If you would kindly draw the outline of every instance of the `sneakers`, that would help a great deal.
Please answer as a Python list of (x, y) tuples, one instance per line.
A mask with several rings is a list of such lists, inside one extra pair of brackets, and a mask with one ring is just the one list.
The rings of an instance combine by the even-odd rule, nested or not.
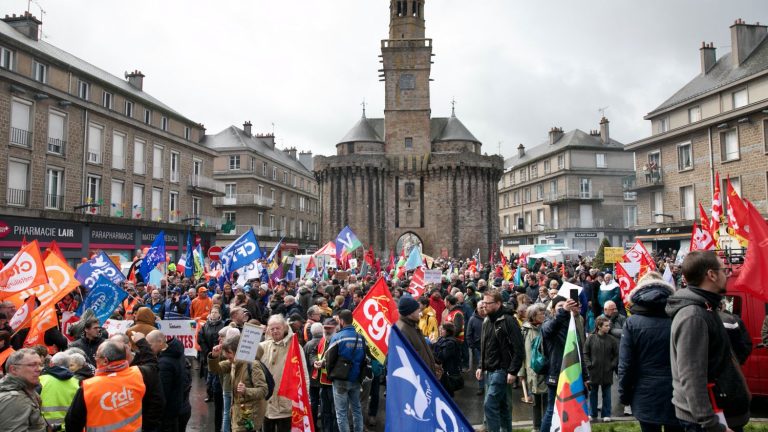
[(603, 422), (610, 422), (612, 421), (610, 417), (604, 417), (603, 420)]
[(630, 416), (632, 415), (632, 411), (630, 406), (625, 406), (623, 412), (625, 416)]

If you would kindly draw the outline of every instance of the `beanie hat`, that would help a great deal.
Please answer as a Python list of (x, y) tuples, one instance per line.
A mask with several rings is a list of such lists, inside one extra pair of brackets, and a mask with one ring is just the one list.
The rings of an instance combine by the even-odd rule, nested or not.
[(410, 296), (405, 296), (400, 299), (398, 306), (398, 311), (401, 316), (405, 316), (409, 315), (415, 311), (419, 309), (419, 303)]

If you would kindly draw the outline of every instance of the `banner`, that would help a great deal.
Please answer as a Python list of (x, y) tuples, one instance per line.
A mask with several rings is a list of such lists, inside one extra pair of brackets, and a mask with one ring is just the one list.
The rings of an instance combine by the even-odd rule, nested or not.
[(76, 314), (81, 317), (86, 309), (92, 309), (99, 321), (100, 325), (103, 325), (105, 321), (109, 318), (120, 305), (127, 296), (127, 292), (119, 288), (108, 279), (103, 276), (99, 276), (97, 281), (80, 306)]
[(424, 284), (431, 284), (440, 285), (442, 281), (442, 274), (441, 270), (438, 269), (434, 270), (426, 270), (424, 273)]
[(174, 337), (181, 341), (184, 347), (185, 356), (196, 356), (197, 354), (195, 347), (196, 332), (197, 324), (195, 320), (160, 320), (156, 322), (158, 328), (166, 337), (169, 340)]
[(309, 386), (307, 381), (305, 359), (298, 342), (298, 335), (294, 334), (291, 339), (283, 370), (282, 378), (279, 386), (278, 395), (288, 399), (292, 401), (291, 426), (291, 432), (314, 432), (314, 428), (311, 407), (309, 399), (308, 390)]
[(367, 340), (372, 356), (383, 364), (386, 359), (389, 335), (391, 327), (399, 318), (397, 307), (384, 280), (380, 278), (363, 299), (353, 312), (353, 324), (358, 332)]
[(604, 247), (603, 252), (604, 250), (604, 263), (614, 263), (618, 261), (622, 261), (622, 258), (625, 252), (623, 247)]
[(0, 271), (0, 300), (4, 299), (26, 289), (47, 283), (48, 279), (37, 240), (35, 240), (27, 245), (22, 247), (16, 255), (8, 261)]
[(113, 283), (119, 286), (126, 278), (120, 270), (103, 251), (90, 260), (80, 265), (75, 273), (75, 278), (85, 287), (90, 291), (93, 287), (101, 274)]
[(407, 291), (411, 294), (414, 299), (418, 299), (424, 293), (425, 289), (424, 287), (425, 283), (425, 272), (423, 267), (418, 267), (413, 274)]
[(232, 243), (223, 249), (220, 256), (223, 265), (224, 273), (228, 276), (233, 272), (241, 268), (262, 257), (262, 253), (255, 234), (251, 228)]
[[(134, 320), (119, 320), (107, 319), (102, 327), (110, 336), (114, 334), (125, 334), (128, 328), (134, 325)], [(62, 316), (62, 320), (64, 321), (64, 316)]]
[(261, 326), (254, 325), (254, 324), (247, 323), (244, 324), (239, 343), (235, 356), (235, 360), (250, 362), (253, 362), (256, 357), (259, 344), (262, 341), (265, 329)]

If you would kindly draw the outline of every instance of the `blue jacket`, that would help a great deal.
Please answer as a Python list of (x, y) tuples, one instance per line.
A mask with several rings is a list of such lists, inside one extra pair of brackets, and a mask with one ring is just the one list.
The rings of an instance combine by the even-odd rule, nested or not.
[(347, 325), (333, 336), (330, 341), (329, 347), (326, 355), (327, 361), (327, 369), (330, 374), (340, 357), (352, 361), (352, 366), (346, 381), (353, 382), (359, 382), (361, 366), (366, 355), (367, 347), (364, 337), (358, 334), (353, 325)]

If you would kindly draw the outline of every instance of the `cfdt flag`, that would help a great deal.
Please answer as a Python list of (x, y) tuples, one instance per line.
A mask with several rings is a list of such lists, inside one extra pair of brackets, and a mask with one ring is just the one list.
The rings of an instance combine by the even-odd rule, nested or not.
[(558, 383), (553, 416), (552, 420), (551, 431), (566, 432), (580, 432), (591, 431), (588, 413), (587, 392), (584, 381), (581, 363), (581, 356), (574, 317), (571, 316), (566, 340)]
[(188, 232), (187, 240), (186, 245), (186, 252), (185, 259), (184, 276), (188, 278), (192, 277), (194, 273), (193, 254), (193, 249), (192, 245), (191, 232)]
[(153, 242), (151, 246), (142, 260), (139, 266), (138, 271), (143, 280), (148, 280), (149, 273), (161, 262), (164, 262), (166, 258), (165, 243), (164, 231), (160, 231)]
[(76, 315), (81, 316), (86, 309), (92, 309), (99, 321), (100, 325), (104, 323), (120, 305), (128, 294), (123, 290), (119, 288), (108, 279), (100, 275), (92, 289), (78, 309)]
[(113, 283), (118, 285), (127, 279), (120, 270), (108, 256), (103, 251), (96, 255), (90, 260), (80, 265), (75, 273), (75, 278), (85, 287), (90, 290), (102, 274)]
[(372, 356), (384, 364), (388, 350), (387, 343), (391, 327), (399, 318), (397, 307), (388, 288), (386, 283), (383, 279), (379, 279), (366, 295), (353, 312), (353, 324), (357, 332), (364, 336), (368, 343)]
[(390, 349), (387, 359), (386, 425), (385, 432), (398, 432), (409, 431), (474, 432), (473, 428), (438, 381), (397, 328), (393, 326), (389, 342)]
[(304, 362), (305, 357), (299, 345), (298, 336), (294, 333), (290, 341), (281, 381), (279, 387), (278, 395), (286, 398), (290, 400), (292, 404), (291, 411), (291, 431), (296, 432), (314, 432), (314, 428), (311, 407), (309, 399), (306, 366)]
[(241, 268), (262, 257), (262, 252), (255, 234), (251, 228), (232, 243), (222, 250), (220, 257), (223, 265), (224, 272), (228, 275)]
[(350, 253), (359, 247), (362, 247), (362, 243), (360, 241), (356, 236), (349, 226), (345, 226), (345, 227), (338, 235), (335, 242), (336, 246), (336, 257), (337, 261), (345, 254)]
[(18, 253), (9, 261), (5, 265), (0, 272), (0, 299), (3, 299), (29, 288), (36, 287), (48, 283), (48, 278), (37, 240), (33, 240), (32, 242), (22, 247)]

